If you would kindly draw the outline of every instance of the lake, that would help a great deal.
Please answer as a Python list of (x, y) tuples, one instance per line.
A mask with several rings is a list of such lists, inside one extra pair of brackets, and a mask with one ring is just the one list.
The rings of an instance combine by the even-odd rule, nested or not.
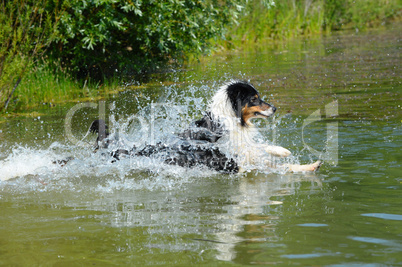
[[(125, 89), (105, 100), (89, 104), (73, 103), (42, 110), (32, 117), (17, 117), (0, 124), (0, 264), (5, 266), (152, 265), (188, 266), (193, 265), (224, 266), (252, 265), (349, 266), (402, 266), (402, 142), (401, 27), (396, 24), (391, 27), (363, 32), (345, 32), (325, 37), (292, 40), (275, 44), (261, 44), (204, 58), (175, 71), (165, 71), (152, 75), (146, 83), (129, 83)], [(204, 168), (189, 169), (162, 164), (143, 158), (127, 158), (115, 163), (101, 153), (93, 154), (91, 146), (96, 137), (92, 135), (84, 137), (92, 120), (101, 116), (107, 120), (111, 130), (121, 134), (123, 145), (127, 146), (159, 141), (168, 142), (170, 136), (186, 127), (202, 115), (211, 97), (221, 84), (233, 78), (248, 80), (259, 90), (264, 99), (278, 108), (275, 118), (255, 121), (265, 140), (288, 148), (293, 154), (288, 161), (307, 163), (323, 158), (324, 164), (317, 173), (287, 173), (262, 167), (235, 175), (220, 174)], [(51, 162), (69, 156), (75, 157), (63, 167)]]

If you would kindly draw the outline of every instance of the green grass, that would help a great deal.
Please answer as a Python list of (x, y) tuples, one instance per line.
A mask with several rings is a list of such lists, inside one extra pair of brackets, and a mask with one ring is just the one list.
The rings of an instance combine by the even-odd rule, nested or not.
[(359, 29), (364, 29), (368, 27), (373, 27), (381, 25), (386, 23), (390, 20), (395, 19), (400, 19), (402, 14), (402, 2), (399, 0), (381, 0), (375, 1), (359, 0), (355, 0), (353, 5), (351, 2), (349, 5), (350, 10), (348, 15), (350, 20), (347, 26)]
[(274, 5), (264, 4), (264, 0), (260, 1), (249, 1), (247, 6), (244, 11), (245, 15), (239, 19), (239, 23), (228, 32), (226, 40), (218, 44), (227, 49), (242, 47), (256, 43), (292, 38), (298, 36), (307, 36), (330, 33), (331, 31), (352, 28), (362, 30), (368, 27), (373, 27), (385, 24), (392, 20), (401, 18), (402, 3), (398, 0), (380, 0), (376, 1), (364, 0), (287, 0), (275, 1)]
[[(226, 40), (219, 40), (214, 44), (225, 50), (234, 48), (241, 49), (282, 39), (289, 39), (299, 36), (308, 36), (326, 34), (336, 30), (349, 29), (363, 30), (367, 28), (386, 24), (392, 20), (400, 20), (401, 16), (402, 4), (401, 0), (380, 0), (376, 1), (366, 0), (282, 0), (278, 1), (266, 0), (257, 0), (255, 1), (248, 1), (246, 7), (238, 20), (238, 24), (229, 29)], [(31, 110), (46, 106), (51, 107), (66, 102), (98, 100), (121, 89), (118, 78), (107, 79), (102, 83), (89, 81), (78, 81), (69, 74), (70, 72), (63, 68), (60, 63), (42, 64), (32, 64), (24, 74), (21, 82), (12, 96), (7, 112), (16, 113), (26, 110)], [(16, 59), (8, 65), (8, 71), (12, 77), (21, 67)], [(0, 92), (0, 99), (6, 99), (12, 86), (4, 87), (5, 81), (0, 80), (3, 84)], [(2, 89), (7, 87), (8, 91)]]
[(62, 103), (80, 101), (95, 100), (103, 98), (119, 89), (119, 82), (115, 79), (109, 79), (102, 84), (98, 82), (85, 81), (85, 82), (75, 80), (69, 75), (67, 71), (63, 71), (55, 65), (54, 69), (50, 64), (39, 64), (31, 69), (23, 78), (16, 90), (8, 111), (17, 112), (26, 109), (33, 109), (39, 107), (47, 106), (52, 107)]

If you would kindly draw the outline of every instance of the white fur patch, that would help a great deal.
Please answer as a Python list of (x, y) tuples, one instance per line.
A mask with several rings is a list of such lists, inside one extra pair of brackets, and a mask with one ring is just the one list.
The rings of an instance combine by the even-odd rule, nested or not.
[(232, 105), (229, 98), (227, 94), (227, 90), (230, 85), (235, 83), (239, 81), (233, 80), (230, 81), (222, 85), (212, 98), (212, 102), (210, 105), (210, 110), (214, 119), (221, 120), (225, 118), (236, 118), (236, 115)]
[(241, 81), (235, 80), (231, 80), (220, 87), (219, 89), (213, 97), (210, 105), (210, 109), (213, 119), (218, 121), (223, 124), (226, 131), (228, 131), (229, 136), (220, 140), (221, 144), (230, 155), (238, 158), (240, 165), (244, 165), (244, 161), (248, 161), (252, 158), (262, 156), (260, 144), (255, 143), (254, 136), (259, 130), (253, 125), (249, 125), (246, 127), (242, 126), (240, 119), (236, 115), (231, 102), (227, 93), (228, 86)]
[[(212, 99), (212, 103), (209, 105), (213, 120), (221, 122), (228, 133), (228, 136), (222, 137), (218, 142), (220, 146), (229, 157), (235, 157), (241, 169), (247, 169), (249, 165), (252, 167), (259, 163), (267, 163), (267, 166), (276, 166), (275, 163), (270, 156), (281, 157), (286, 157), (292, 154), (291, 152), (283, 147), (265, 144), (256, 141), (255, 138), (259, 133), (257, 128), (251, 123), (246, 126), (242, 126), (241, 123), (240, 118), (237, 117), (227, 93), (227, 90), (230, 85), (241, 82), (237, 80), (231, 80), (221, 86)], [(282, 165), (282, 167), (292, 171), (313, 171), (318, 169), (321, 163), (319, 160), (316, 163), (308, 165), (300, 165), (294, 164)], [(265, 116), (271, 116), (274, 112), (272, 107), (259, 113)]]

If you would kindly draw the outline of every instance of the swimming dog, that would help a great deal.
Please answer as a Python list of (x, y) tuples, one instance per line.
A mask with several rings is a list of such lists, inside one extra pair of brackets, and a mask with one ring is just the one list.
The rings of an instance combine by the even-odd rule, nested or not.
[(253, 119), (260, 118), (267, 118), (273, 116), (276, 110), (274, 106), (263, 101), (255, 87), (246, 81), (232, 80), (222, 85), (213, 97), (210, 106), (210, 111), (200, 120), (195, 122), (195, 125), (202, 130), (197, 129), (184, 132), (181, 136), (185, 136), (189, 139), (201, 139), (213, 142), (226, 143), (224, 146), (227, 154), (234, 158), (241, 169), (247, 166), (259, 165), (264, 164), (268, 167), (283, 168), (287, 170), (295, 172), (304, 171), (315, 171), (320, 167), (321, 161), (306, 165), (290, 164), (275, 164), (276, 161), (274, 157), (287, 157), (292, 154), (289, 150), (279, 146), (271, 145), (262, 143), (255, 140), (258, 134), (258, 129), (252, 122)]
[[(247, 81), (231, 80), (220, 87), (213, 97), (208, 110), (200, 120), (195, 121), (189, 129), (176, 135), (181, 141), (169, 146), (160, 143), (155, 145), (147, 145), (140, 150), (135, 148), (128, 150), (120, 149), (111, 153), (116, 160), (125, 155), (143, 156), (150, 157), (163, 155), (165, 163), (188, 167), (192, 167), (196, 165), (203, 165), (221, 172), (233, 173), (245, 170), (253, 166), (259, 166), (263, 164), (268, 168), (280, 168), (291, 172), (310, 171), (317, 171), (321, 164), (321, 160), (308, 165), (288, 164), (277, 164), (275, 158), (287, 157), (292, 154), (288, 149), (278, 146), (263, 143), (255, 140), (258, 133), (257, 127), (251, 121), (258, 118), (268, 118), (274, 115), (276, 108), (262, 100), (256, 88)], [(101, 141), (103, 147), (107, 147), (108, 137), (107, 127), (103, 121), (97, 120), (91, 124), (90, 131), (98, 133), (96, 145), (98, 149)]]

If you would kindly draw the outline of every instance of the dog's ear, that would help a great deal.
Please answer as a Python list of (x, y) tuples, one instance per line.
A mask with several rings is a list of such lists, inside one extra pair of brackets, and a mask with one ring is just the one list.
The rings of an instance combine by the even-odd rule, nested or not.
[(232, 87), (230, 92), (229, 90), (228, 92), (228, 96), (232, 106), (232, 108), (234, 112), (237, 117), (241, 117), (242, 98), (241, 91), (236, 87)]

